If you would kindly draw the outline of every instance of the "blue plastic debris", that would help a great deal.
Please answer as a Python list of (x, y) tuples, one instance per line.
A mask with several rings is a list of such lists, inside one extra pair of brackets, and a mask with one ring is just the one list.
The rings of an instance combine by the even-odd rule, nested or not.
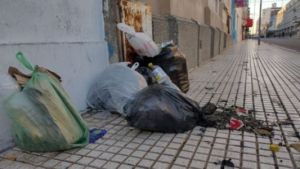
[(95, 129), (92, 129), (88, 132), (90, 133), (89, 138), (89, 143), (94, 143), (99, 139), (103, 137), (107, 132), (106, 130), (99, 129), (93, 128)]

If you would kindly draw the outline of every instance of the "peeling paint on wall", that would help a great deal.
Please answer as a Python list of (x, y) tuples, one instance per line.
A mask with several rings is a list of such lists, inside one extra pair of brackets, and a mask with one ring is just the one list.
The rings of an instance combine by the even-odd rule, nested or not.
[[(152, 13), (151, 8), (150, 6), (140, 2), (134, 2), (126, 0), (121, 0), (120, 2), (122, 19), (121, 17), (122, 22), (134, 27), (137, 32), (143, 32), (147, 34), (148, 36), (152, 37)], [(135, 54), (134, 50), (132, 48), (129, 44), (123, 33), (122, 38), (122, 43), (125, 59), (126, 61), (130, 61), (131, 59)]]

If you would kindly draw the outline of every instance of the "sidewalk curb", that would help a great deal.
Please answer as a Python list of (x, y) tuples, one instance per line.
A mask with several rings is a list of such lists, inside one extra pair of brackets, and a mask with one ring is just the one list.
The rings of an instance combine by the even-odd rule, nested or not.
[(292, 49), (285, 47), (280, 46), (280, 45), (269, 42), (261, 41), (264, 43), (272, 46), (276, 46), (281, 49), (284, 50), (291, 52), (298, 53), (300, 54), (300, 51), (293, 49)]

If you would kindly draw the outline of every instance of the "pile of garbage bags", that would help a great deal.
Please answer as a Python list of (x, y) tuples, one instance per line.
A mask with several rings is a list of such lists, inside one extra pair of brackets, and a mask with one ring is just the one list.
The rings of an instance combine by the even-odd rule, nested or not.
[(85, 123), (78, 112), (77, 112), (68, 95), (63, 88), (57, 74), (39, 66), (33, 67), (23, 55), (22, 53), (18, 53), (17, 58), (26, 68), (32, 72), (31, 74), (26, 76), (15, 68), (10, 68), (10, 74), (15, 78), (22, 89), (17, 91), (5, 101), (5, 106), (12, 123), (12, 129), (14, 140), (18, 147), (24, 150), (38, 152), (47, 152), (64, 150), (77, 147), (82, 147), (88, 143), (89, 135), (89, 131)]
[(134, 32), (134, 28), (122, 23), (117, 27), (125, 33), (128, 41), (135, 50), (138, 55), (133, 58), (133, 62), (128, 64), (122, 63), (112, 64), (101, 73), (90, 88), (87, 98), (87, 104), (89, 108), (101, 111), (106, 111), (119, 113), (125, 117), (129, 125), (144, 130), (159, 132), (176, 133), (184, 132), (191, 129), (197, 125), (207, 126), (208, 124), (205, 119), (203, 111), (196, 102), (184, 95), (189, 89), (189, 85), (188, 74), (185, 56), (179, 50), (172, 42), (163, 45), (159, 48), (146, 34)]
[[(135, 32), (134, 28), (122, 23), (117, 27), (126, 34), (127, 39), (137, 54), (132, 63), (120, 63), (112, 64), (105, 69), (95, 80), (91, 86), (87, 96), (87, 104), (88, 108), (99, 111), (114, 112), (118, 113), (125, 117), (129, 125), (144, 130), (159, 132), (175, 133), (184, 132), (191, 129), (197, 125), (205, 126), (208, 124), (205, 119), (203, 111), (196, 102), (184, 95), (189, 89), (188, 73), (185, 57), (173, 43), (167, 43), (160, 47), (154, 43), (152, 39), (142, 32)], [(14, 140), (18, 147), (26, 151), (43, 152), (59, 151), (84, 146), (90, 141), (95, 142), (95, 140), (105, 134), (106, 130), (101, 131), (97, 129), (90, 131), (61, 84), (61, 77), (56, 73), (38, 65), (34, 66), (27, 60), (23, 54), (19, 52), (16, 56), (20, 63), (31, 72), (29, 75), (23, 73), (16, 68), (10, 67), (8, 72), (14, 80), (1, 78), (7, 81), (12, 85), (0, 88), (0, 96), (4, 96), (6, 100), (2, 99), (0, 105), (4, 106), (11, 120), (11, 128)]]

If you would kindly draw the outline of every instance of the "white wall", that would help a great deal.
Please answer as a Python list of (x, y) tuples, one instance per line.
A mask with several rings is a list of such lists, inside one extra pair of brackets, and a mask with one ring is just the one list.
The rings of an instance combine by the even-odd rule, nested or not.
[[(33, 64), (37, 64), (48, 68), (58, 73), (63, 78), (63, 85), (73, 100), (79, 111), (85, 109), (86, 94), (95, 76), (105, 68), (108, 64), (108, 56), (107, 45), (104, 39), (104, 25), (102, 11), (102, 0), (0, 0), (0, 73), (6, 72), (10, 65), (21, 68), (14, 56), (18, 51), (22, 51)], [(1, 149), (1, 138), (7, 137), (8, 133), (3, 133), (4, 129), (0, 129), (0, 151)], [(4, 113), (0, 111), (0, 123), (3, 123), (3, 119)]]

